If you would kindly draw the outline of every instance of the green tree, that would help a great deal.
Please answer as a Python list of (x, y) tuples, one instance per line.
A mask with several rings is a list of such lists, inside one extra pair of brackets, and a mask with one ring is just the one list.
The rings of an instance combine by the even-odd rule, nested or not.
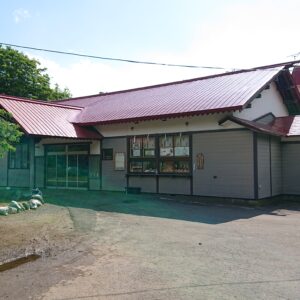
[[(40, 63), (36, 59), (31, 59), (23, 53), (8, 47), (2, 47), (0, 44), (0, 94), (4, 94), (12, 96), (22, 97), (49, 101), (72, 97), (68, 89), (60, 89), (57, 83), (54, 88), (51, 88), (50, 83), (50, 78), (45, 69), (40, 67)], [(12, 116), (5, 111), (0, 109), (0, 158), (6, 152), (10, 150), (15, 150), (14, 145), (18, 143), (23, 133), (21, 132), (19, 127), (13, 120)]]
[(8, 95), (49, 101), (67, 98), (71, 97), (70, 91), (66, 88), (61, 90), (57, 84), (51, 89), (49, 75), (46, 73), (47, 69), (40, 67), (40, 62), (34, 59), (31, 59), (25, 54), (9, 47), (4, 47), (0, 45), (0, 94), (4, 94)]
[(18, 125), (12, 122), (12, 116), (4, 110), (0, 110), (0, 159), (4, 154), (4, 153), (10, 150), (14, 151), (15, 149), (14, 145), (18, 143), (20, 139), (23, 134), (19, 129)]

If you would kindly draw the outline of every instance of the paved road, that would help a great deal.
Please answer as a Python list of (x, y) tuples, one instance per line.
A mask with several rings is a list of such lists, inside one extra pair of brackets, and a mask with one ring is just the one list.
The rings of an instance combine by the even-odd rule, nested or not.
[[(94, 239), (89, 252), (94, 256), (94, 261), (89, 265), (77, 265), (81, 272), (77, 278), (55, 285), (44, 295), (44, 299), (300, 299), (300, 215), (299, 206), (291, 206), (286, 209), (272, 207), (260, 209), (220, 206), (194, 205), (178, 203), (141, 196), (109, 198), (102, 199), (97, 205), (97, 210), (90, 214), (90, 229), (86, 222), (82, 229), (93, 233)], [(80, 209), (72, 207), (75, 221), (81, 218)]]
[[(73, 243), (71, 249), (54, 257), (50, 257), (43, 261), (32, 262), (31, 268), (37, 275), (32, 287), (32, 297), (39, 299), (182, 299), (299, 299), (300, 289), (300, 205), (275, 206), (259, 209), (212, 205), (196, 205), (170, 201), (170, 197), (144, 196), (129, 196), (111, 193), (89, 193), (86, 199), (78, 191), (78, 195), (70, 200), (64, 193), (48, 200), (58, 206), (66, 206), (77, 232), (81, 238), (78, 243)], [(33, 275), (29, 267), (20, 267), (19, 272), (23, 277), (19, 284), (29, 283)], [(41, 270), (47, 261), (47, 269)], [(53, 198), (61, 200), (54, 203)]]

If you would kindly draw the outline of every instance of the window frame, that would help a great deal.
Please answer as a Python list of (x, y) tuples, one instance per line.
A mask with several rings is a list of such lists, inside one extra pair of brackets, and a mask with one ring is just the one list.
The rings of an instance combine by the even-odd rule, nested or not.
[[(15, 146), (16, 150), (14, 151), (9, 150), (8, 157), (8, 169), (13, 170), (26, 170), (30, 169), (30, 154), (29, 139), (23, 138), (20, 143), (16, 144)], [(17, 163), (17, 157), (20, 157), (20, 160), (18, 164)], [(24, 156), (24, 145), (26, 148), (26, 153)], [(14, 163), (13, 167), (12, 165), (12, 158), (14, 162)], [(26, 163), (26, 166), (24, 166), (24, 163)]]
[[(106, 161), (110, 161), (114, 160), (114, 153), (113, 148), (102, 148), (101, 152), (102, 152), (101, 154), (102, 160)], [(111, 155), (110, 156), (105, 154), (107, 153), (105, 152), (111, 152)]]
[[(192, 135), (189, 133), (170, 133), (168, 134), (158, 134), (149, 136), (145, 135), (133, 136), (128, 137), (128, 175), (139, 176), (169, 176), (190, 176), (192, 173)], [(155, 148), (150, 148), (154, 151), (155, 155), (151, 157), (144, 156), (144, 150), (143, 143), (144, 139), (150, 137), (154, 139)], [(172, 140), (172, 150), (172, 155), (166, 156), (161, 155), (161, 140), (166, 137), (169, 141)], [(132, 139), (141, 139), (140, 156), (132, 156)], [(161, 165), (164, 163), (168, 163), (173, 165), (173, 171), (165, 172), (161, 171)], [(155, 167), (155, 171), (145, 171), (144, 166), (148, 161), (150, 165), (154, 163)], [(141, 171), (132, 172), (132, 164), (134, 162), (142, 164), (140, 165)], [(175, 156), (176, 147), (184, 147), (188, 149), (176, 149), (182, 151), (182, 153), (187, 153), (184, 155), (179, 155)], [(179, 136), (183, 138), (185, 142), (184, 146), (180, 145), (178, 146), (178, 140), (176, 140)], [(181, 164), (182, 168), (175, 168), (176, 164), (179, 165)]]
[[(141, 135), (137, 136), (132, 136), (128, 138), (128, 168), (127, 170), (128, 174), (147, 175), (155, 175), (158, 173), (157, 166), (157, 137), (153, 135)], [(153, 171), (148, 171), (148, 172), (144, 170), (144, 166), (147, 162), (151, 164), (151, 163), (155, 165), (155, 170)], [(141, 163), (141, 171), (134, 171), (136, 172), (131, 171), (132, 169), (132, 163)], [(145, 141), (146, 141), (150, 139), (152, 140), (151, 144), (155, 147), (145, 147)], [(134, 148), (134, 144), (136, 139), (139, 140), (140, 147), (135, 149)], [(133, 154), (133, 150), (137, 150), (141, 151), (139, 156), (134, 156)], [(154, 155), (145, 155), (145, 151), (154, 151)]]

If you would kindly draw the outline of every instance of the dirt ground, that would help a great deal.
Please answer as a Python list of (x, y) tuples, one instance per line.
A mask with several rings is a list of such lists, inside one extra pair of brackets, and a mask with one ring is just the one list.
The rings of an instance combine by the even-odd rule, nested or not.
[(35, 253), (42, 256), (37, 260), (0, 273), (0, 299), (54, 299), (58, 300), (75, 299), (299, 299), (300, 289), (300, 204), (284, 204), (260, 208), (239, 207), (235, 206), (181, 203), (183, 198), (177, 197), (88, 192), (49, 192), (46, 198), (47, 204), (35, 211), (28, 211), (15, 215), (0, 218), (0, 263), (22, 256)]
[(63, 208), (51, 205), (46, 205), (35, 211), (33, 210), (1, 218), (0, 237), (1, 235), (1, 246), (0, 251), (1, 263), (5, 262), (17, 257), (21, 257), (25, 255), (34, 254), (38, 254), (44, 257), (50, 256), (55, 254), (66, 240), (64, 239), (73, 235), (73, 224), (67, 208)]
[[(69, 208), (48, 204), (46, 204), (35, 211), (27, 211), (14, 215), (10, 215), (6, 217), (1, 217), (0, 222), (0, 265), (14, 260), (18, 258), (34, 254), (40, 255), (39, 259), (33, 262), (19, 266), (15, 269), (5, 271), (0, 274), (1, 289), (0, 292), (0, 299), (36, 299), (40, 298), (39, 294), (54, 284), (80, 274), (80, 272), (65, 267), (69, 264), (76, 265), (76, 260), (78, 256), (82, 256), (87, 250), (88, 246), (86, 242), (92, 240), (83, 232), (75, 228)], [(87, 255), (87, 262), (88, 264), (89, 259)]]

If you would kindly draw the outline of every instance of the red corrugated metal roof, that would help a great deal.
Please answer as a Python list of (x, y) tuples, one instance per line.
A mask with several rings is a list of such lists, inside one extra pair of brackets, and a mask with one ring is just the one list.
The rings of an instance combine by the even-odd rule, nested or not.
[(254, 121), (247, 120), (239, 118), (232, 116), (227, 117), (227, 118), (220, 122), (220, 125), (226, 121), (229, 120), (235, 123), (250, 129), (254, 131), (272, 135), (279, 136), (283, 136), (285, 135), (283, 131), (278, 128), (272, 128), (272, 126), (268, 124), (264, 124)]
[(83, 110), (74, 119), (74, 123), (83, 124), (102, 124), (137, 120), (154, 119), (165, 117), (171, 117), (237, 110), (241, 109), (261, 91), (274, 77), (278, 75), (282, 68), (273, 68), (271, 69), (261, 69), (235, 72), (222, 74), (177, 82), (135, 89), (79, 98), (60, 102), (61, 103), (81, 106), (85, 106)]
[(274, 130), (277, 130), (283, 132), (287, 136), (300, 136), (300, 116), (288, 116), (286, 117), (282, 117), (276, 118), (272, 124), (271, 125)]
[(221, 122), (222, 123), (227, 120), (229, 120), (252, 130), (272, 135), (289, 137), (296, 136), (300, 136), (300, 116), (294, 116), (278, 117), (273, 120), (270, 124), (262, 124), (255, 121), (251, 121), (231, 116), (230, 116)]
[[(95, 95), (85, 96), (73, 98), (63, 100), (55, 101), (55, 103), (56, 103), (68, 106), (69, 105), (76, 107), (83, 108), (89, 105), (96, 103), (99, 99), (98, 95), (99, 96), (103, 94), (97, 94)], [(105, 95), (107, 94), (106, 92)]]
[(28, 135), (33, 135), (70, 138), (91, 139), (98, 139), (102, 136), (95, 131), (72, 124), (70, 120), (80, 113), (81, 109), (73, 107), (60, 105), (61, 104), (52, 104), (47, 102), (35, 101), (2, 95), (0, 95), (0, 107), (11, 113), (16, 121)]
[(296, 67), (298, 66), (294, 67), (292, 74), (292, 76), (296, 85), (300, 85), (300, 67)]

